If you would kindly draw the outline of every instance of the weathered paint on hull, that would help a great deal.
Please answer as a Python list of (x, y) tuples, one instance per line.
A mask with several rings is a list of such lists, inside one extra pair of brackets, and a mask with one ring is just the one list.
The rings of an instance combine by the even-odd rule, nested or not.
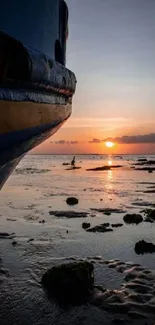
[[(63, 104), (50, 104), (26, 102), (18, 102), (0, 101), (0, 110), (1, 114), (0, 119), (0, 134), (6, 137), (7, 133), (11, 132), (18, 131), (30, 128), (35, 128), (35, 127), (52, 123), (59, 123), (68, 118), (71, 114), (71, 103), (67, 102)], [(2, 144), (0, 140), (0, 149)]]
[[(63, 108), (61, 104), (55, 105), (48, 105), (51, 107), (46, 108), (46, 114), (44, 116), (43, 112), (44, 110), (36, 106), (34, 110), (38, 121), (38, 125), (35, 121), (34, 126), (31, 119), (28, 119), (28, 123), (27, 127), (19, 130), (6, 133), (0, 134), (0, 153), (1, 151), (0, 160), (0, 190), (4, 184), (9, 176), (20, 161), (28, 151), (29, 151), (43, 142), (51, 136), (58, 130), (71, 114), (71, 104), (66, 105), (65, 104)], [(22, 121), (26, 124), (26, 120), (25, 123), (22, 116), (18, 110), (17, 119)], [(39, 116), (43, 114), (44, 118), (45, 116), (44, 122), (47, 121), (46, 123), (42, 123)], [(27, 110), (26, 105), (25, 106), (24, 110)], [(10, 126), (6, 125), (6, 129)], [(49, 116), (49, 121), (48, 121), (47, 116)], [(48, 109), (48, 115), (47, 113)], [(10, 120), (11, 123), (11, 117)]]

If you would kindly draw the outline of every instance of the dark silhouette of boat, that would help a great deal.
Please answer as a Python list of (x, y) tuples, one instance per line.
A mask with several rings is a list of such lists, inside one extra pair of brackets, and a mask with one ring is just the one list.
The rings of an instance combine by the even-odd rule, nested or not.
[(66, 61), (66, 42), (68, 34), (68, 9), (66, 3), (62, 0), (5, 0), (0, 5), (0, 189), (11, 173), (26, 153), (44, 141), (58, 130), (71, 114), (72, 104), (72, 97), (75, 91), (76, 81), (75, 74), (65, 67)]

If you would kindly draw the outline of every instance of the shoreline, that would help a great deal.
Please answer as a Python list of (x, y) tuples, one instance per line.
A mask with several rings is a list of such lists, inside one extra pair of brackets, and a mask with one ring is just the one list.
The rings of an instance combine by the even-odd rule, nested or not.
[[(98, 317), (101, 316), (105, 324), (112, 324), (120, 320), (122, 324), (143, 324), (152, 325), (155, 318), (153, 311), (155, 307), (155, 271), (150, 270), (132, 262), (126, 263), (119, 260), (106, 260), (100, 256), (88, 256), (84, 259), (77, 256), (60, 257), (52, 256), (57, 254), (53, 250), (53, 244), (46, 241), (38, 242), (34, 240), (33, 242), (23, 241), (15, 247), (8, 245), (9, 238), (2, 241), (3, 252), (0, 264), (0, 283), (1, 281), (0, 305), (1, 317), (6, 317), (1, 320), (1, 325), (9, 324), (10, 315), (16, 319), (16, 324), (29, 324), (24, 320), (25, 314), (29, 308), (28, 320), (36, 324), (40, 324), (41, 318), (45, 325), (49, 320), (57, 324), (57, 319), (61, 319), (58, 324), (73, 324), (73, 314), (78, 318), (81, 312), (81, 324), (85, 324), (86, 320), (90, 322), (90, 313), (95, 312), (94, 317), (96, 317), (96, 324), (100, 324)], [(84, 305), (77, 307), (70, 307), (65, 310), (61, 309), (54, 301), (49, 300), (40, 284), (42, 275), (52, 266), (75, 261), (84, 261), (86, 260), (93, 263), (95, 268), (95, 290), (93, 299), (88, 306)], [(37, 317), (35, 312), (36, 304), (39, 305), (39, 312), (40, 318)], [(66, 315), (65, 320), (61, 318), (64, 311)], [(43, 316), (45, 309), (49, 309), (48, 313)], [(113, 281), (109, 282), (112, 277)], [(47, 253), (47, 246), (49, 251)]]
[[(0, 276), (1, 288), (0, 299), (1, 305), (0, 310), (3, 320), (2, 325), (11, 324), (12, 318), (16, 320), (17, 325), (27, 325), (32, 324), (39, 325), (52, 323), (60, 325), (80, 324), (84, 325), (88, 323), (98, 325), (103, 324), (103, 319), (109, 325), (116, 324), (120, 320), (122, 324), (144, 324), (153, 325), (155, 317), (151, 315), (152, 305), (155, 309), (153, 297), (155, 293), (154, 282), (154, 274), (151, 270), (155, 269), (154, 254), (137, 255), (134, 248), (136, 243), (142, 240), (155, 243), (154, 236), (154, 223), (144, 222), (145, 216), (141, 211), (147, 209), (155, 209), (154, 200), (154, 193), (146, 193), (155, 183), (149, 173), (122, 169), (102, 172), (88, 173), (84, 170), (86, 166), (99, 166), (99, 161), (83, 159), (81, 169), (77, 171), (65, 171), (63, 166), (64, 158), (47, 159), (44, 155), (40, 158), (29, 155), (23, 160), (2, 191), (0, 198), (1, 211), (0, 226), (2, 232), (9, 234), (8, 238), (0, 238)], [(49, 301), (39, 283), (45, 271), (56, 264), (84, 259), (94, 262), (95, 274), (96, 295), (91, 306), (82, 306), (65, 311), (61, 310), (54, 302)], [(137, 225), (125, 224), (123, 219), (126, 214), (141, 214), (144, 220)], [(114, 315), (114, 307), (107, 312), (103, 306), (108, 299), (122, 310), (132, 311), (130, 317), (122, 313)], [(69, 207), (65, 200), (70, 196), (78, 198), (78, 205)], [(138, 313), (142, 313), (141, 302), (142, 296), (147, 298), (144, 314), (149, 314), (143, 318)], [(90, 232), (82, 228), (83, 223), (90, 224), (89, 228), (99, 227), (97, 232)], [(113, 230), (105, 233), (105, 224)], [(127, 269), (130, 277), (129, 281), (125, 281)], [(99, 287), (104, 289), (105, 296), (99, 291)], [(136, 290), (147, 290), (145, 294)]]

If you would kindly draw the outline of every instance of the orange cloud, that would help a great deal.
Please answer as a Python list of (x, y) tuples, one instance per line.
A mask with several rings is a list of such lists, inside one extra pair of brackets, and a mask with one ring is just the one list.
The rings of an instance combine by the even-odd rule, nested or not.
[(75, 140), (73, 141), (60, 140), (58, 141), (52, 142), (51, 140), (51, 143), (62, 145), (66, 145), (64, 144), (68, 145), (72, 145), (79, 144), (79, 142)]
[(111, 141), (122, 144), (151, 144), (155, 143), (155, 133), (149, 133), (151, 134), (138, 135), (122, 136), (121, 137), (109, 138), (108, 138), (103, 141)]

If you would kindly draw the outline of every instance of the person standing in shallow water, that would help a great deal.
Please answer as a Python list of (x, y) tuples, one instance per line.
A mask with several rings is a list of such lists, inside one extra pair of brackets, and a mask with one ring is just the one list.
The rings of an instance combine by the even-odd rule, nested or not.
[(74, 167), (75, 165), (75, 156), (74, 156), (71, 162), (71, 166)]

